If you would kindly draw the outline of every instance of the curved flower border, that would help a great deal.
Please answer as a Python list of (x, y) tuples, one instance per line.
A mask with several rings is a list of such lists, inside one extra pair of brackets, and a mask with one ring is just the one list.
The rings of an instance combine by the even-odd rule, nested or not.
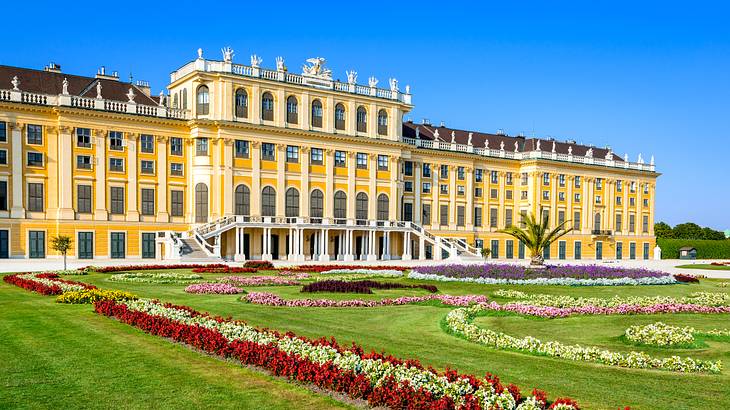
[(266, 292), (251, 292), (241, 298), (248, 303), (271, 306), (288, 307), (376, 307), (411, 304), (429, 301), (439, 301), (445, 305), (458, 306), (467, 306), (471, 304), (487, 302), (487, 297), (483, 295), (474, 295), (454, 296), (450, 295), (434, 294), (422, 296), (407, 296), (396, 298), (388, 298), (377, 300), (367, 300), (357, 299), (341, 300), (319, 299), (284, 299), (272, 293)]
[(417, 271), (412, 271), (408, 274), (408, 278), (418, 280), (426, 280), (446, 282), (461, 282), (494, 285), (550, 285), (573, 286), (627, 286), (650, 285), (667, 285), (679, 283), (670, 275), (657, 277), (644, 277), (635, 279), (627, 277), (621, 278), (607, 278), (581, 279), (565, 277), (561, 278), (508, 279), (483, 277), (455, 277), (433, 274), (421, 273)]
[(638, 325), (632, 326), (626, 329), (624, 334), (627, 340), (636, 343), (664, 347), (671, 347), (685, 345), (691, 345), (696, 341), (693, 334), (697, 331), (691, 327), (681, 327), (669, 325), (662, 322), (645, 325)]

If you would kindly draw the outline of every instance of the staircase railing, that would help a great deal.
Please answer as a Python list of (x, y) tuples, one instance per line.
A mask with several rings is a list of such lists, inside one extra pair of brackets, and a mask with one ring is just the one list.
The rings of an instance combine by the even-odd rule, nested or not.
[(221, 254), (220, 253), (220, 248), (219, 237), (215, 237), (215, 242), (216, 241), (215, 245), (212, 245), (205, 240), (197, 231), (193, 231), (193, 239), (201, 248), (206, 254), (207, 256), (212, 257), (220, 258)]

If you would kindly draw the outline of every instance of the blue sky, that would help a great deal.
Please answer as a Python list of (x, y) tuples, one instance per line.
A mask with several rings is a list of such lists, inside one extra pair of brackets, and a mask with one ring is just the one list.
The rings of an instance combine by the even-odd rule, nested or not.
[(415, 105), (413, 120), (445, 121), (448, 126), (494, 132), (500, 128), (511, 134), (519, 133), (612, 146), (618, 154), (628, 153), (634, 161), (640, 152), (646, 159), (655, 154), (660, 177), (657, 192), (657, 219), (673, 224), (692, 221), (719, 229), (730, 228), (730, 187), (728, 167), (730, 145), (730, 6), (703, 1), (685, 2), (486, 2), (479, 4), (452, 2), (327, 2), (177, 2), (167, 5), (150, 2), (48, 2), (39, 1), (7, 4), (0, 64), (39, 68), (54, 60), (68, 73), (93, 75), (100, 65), (150, 82), (155, 94), (169, 82), (169, 72), (195, 57), (197, 47), (203, 47), (206, 57), (220, 58), (220, 48), (230, 46), (237, 52), (234, 61), (247, 63), (252, 52), (264, 57), (264, 66), (273, 66), (275, 56), (283, 55), (290, 70), (297, 70), (307, 57), (325, 56), (336, 78), (346, 79), (345, 70), (357, 69), (361, 83), (373, 74), (385, 84), (390, 76), (398, 78), (402, 87), (410, 83)]

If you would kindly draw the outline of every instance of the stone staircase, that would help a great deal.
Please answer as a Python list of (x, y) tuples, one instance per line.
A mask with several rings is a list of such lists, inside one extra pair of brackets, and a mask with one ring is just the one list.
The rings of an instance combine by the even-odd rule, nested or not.
[(218, 260), (220, 259), (208, 255), (201, 247), (193, 238), (184, 239), (180, 239), (181, 244), (180, 251), (180, 260), (185, 261), (207, 261)]

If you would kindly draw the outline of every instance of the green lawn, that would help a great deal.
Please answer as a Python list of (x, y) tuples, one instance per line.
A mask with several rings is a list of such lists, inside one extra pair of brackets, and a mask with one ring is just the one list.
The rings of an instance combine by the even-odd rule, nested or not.
[[(158, 285), (107, 281), (109, 274), (94, 274), (70, 279), (86, 281), (103, 288), (128, 290), (142, 297), (153, 297), (222, 315), (244, 320), (253, 325), (291, 331), (309, 337), (333, 336), (343, 343), (354, 341), (368, 348), (385, 351), (400, 357), (420, 359), (423, 363), (442, 369), (448, 367), (482, 376), (486, 372), (496, 373), (507, 383), (514, 383), (525, 389), (542, 388), (552, 397), (567, 396), (575, 398), (587, 409), (614, 409), (629, 405), (634, 409), (713, 409), (730, 408), (730, 371), (724, 370), (720, 375), (698, 374), (685, 375), (665, 371), (633, 370), (495, 350), (469, 342), (445, 333), (441, 327), (441, 321), (451, 308), (432, 304), (374, 308), (289, 308), (252, 305), (240, 301), (238, 295), (201, 295), (185, 294), (183, 285)], [(616, 350), (639, 350), (658, 355), (670, 354), (676, 351), (626, 345), (618, 338), (628, 326), (661, 320), (672, 324), (691, 325), (700, 330), (729, 326), (730, 315), (645, 315), (639, 316), (583, 317), (547, 320), (514, 316), (477, 318), (477, 323), (516, 335), (528, 335), (570, 343), (593, 344)], [(55, 322), (60, 318), (75, 325), (60, 326), (61, 330), (46, 329), (52, 336), (56, 331), (80, 333), (98, 331), (104, 339), (113, 335), (134, 336), (135, 348), (123, 343), (132, 356), (143, 350), (148, 360), (160, 357), (151, 367), (148, 379), (127, 383), (138, 387), (154, 385), (165, 379), (165, 385), (181, 388), (193, 374), (175, 371), (169, 376), (161, 375), (158, 367), (172, 366), (168, 355), (152, 354), (169, 345), (172, 351), (193, 361), (197, 354), (145, 335), (107, 319), (94, 316), (89, 306), (61, 306), (52, 304), (52, 300), (19, 290), (20, 294), (4, 304), (15, 310), (23, 304), (28, 306), (27, 314), (39, 306), (54, 313), (42, 317)], [(433, 282), (443, 294), (489, 294), (498, 288), (515, 288), (526, 292), (608, 297), (618, 294), (624, 296), (656, 295), (681, 296), (697, 291), (724, 292), (710, 280), (704, 280), (699, 284), (664, 286), (609, 287), (501, 286)], [(301, 294), (298, 287), (257, 287), (250, 290), (275, 292), (285, 298), (374, 298), (427, 293), (420, 290), (375, 291), (375, 295), (329, 294)], [(711, 360), (723, 359), (726, 367), (730, 364), (730, 344), (708, 340), (706, 349), (682, 349), (678, 354)], [(308, 402), (298, 402), (296, 407), (321, 407), (309, 393), (296, 387), (282, 388), (280, 382), (259, 376), (260, 383), (277, 383), (276, 393), (304, 396)], [(217, 363), (218, 388), (234, 387), (222, 383), (233, 372), (238, 372), (240, 379), (253, 379), (257, 377), (228, 365)], [(190, 397), (174, 395), (179, 407), (199, 405), (199, 392)], [(141, 395), (130, 395), (126, 403), (143, 405), (148, 399)], [(73, 388), (78, 376), (59, 384), (58, 388)], [(94, 356), (115, 355), (123, 348), (118, 347), (107, 352), (97, 351)], [(78, 366), (80, 372), (97, 372), (90, 363)], [(284, 405), (290, 396), (276, 397), (280, 400), (270, 406)], [(30, 367), (36, 368), (45, 361), (33, 357)], [(2, 291), (5, 295), (8, 285), (3, 284)], [(126, 370), (119, 375), (135, 374)], [(399, 279), (403, 283), (417, 282)]]
[(687, 264), (685, 265), (679, 265), (675, 267), (677, 268), (688, 269), (694, 269), (715, 270), (730, 270), (730, 266), (725, 265), (723, 266), (714, 265), (710, 264)]
[(210, 407), (225, 408), (255, 408), (288, 409), (297, 407), (312, 408), (342, 408), (346, 406), (329, 398), (288, 382), (201, 354), (93, 313), (89, 305), (60, 305), (53, 302), (55, 298), (42, 296), (0, 282), (0, 404), (0, 408), (124, 408), (197, 409)]

